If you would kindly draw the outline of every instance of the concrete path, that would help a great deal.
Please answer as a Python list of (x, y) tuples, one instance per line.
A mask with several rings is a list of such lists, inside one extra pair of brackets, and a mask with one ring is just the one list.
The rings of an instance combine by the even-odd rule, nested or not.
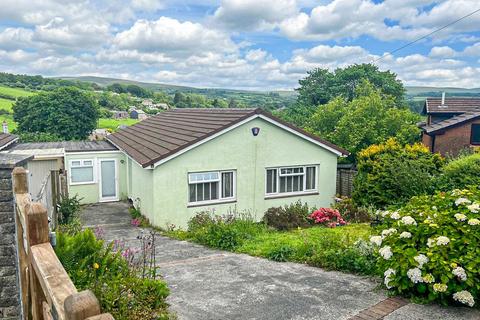
[[(244, 255), (209, 249), (202, 246), (161, 236), (157, 242), (157, 263), (160, 267), (160, 271), (171, 290), (171, 294), (167, 301), (180, 320), (249, 319), (274, 320), (289, 319), (293, 320), (312, 319), (351, 319), (363, 310), (368, 309), (387, 298), (385, 292), (377, 289), (377, 284), (367, 278), (338, 272), (330, 272), (296, 263), (280, 263)], [(136, 238), (143, 229), (131, 226), (127, 203), (97, 204), (85, 207), (82, 213), (82, 219), (86, 227), (101, 226), (105, 232), (106, 241), (123, 240), (131, 247), (139, 247), (140, 243)], [(443, 308), (435, 305), (429, 306), (407, 304), (383, 318), (389, 320), (457, 320), (469, 320), (480, 319), (480, 311), (466, 308)], [(382, 319), (373, 315), (370, 319)]]

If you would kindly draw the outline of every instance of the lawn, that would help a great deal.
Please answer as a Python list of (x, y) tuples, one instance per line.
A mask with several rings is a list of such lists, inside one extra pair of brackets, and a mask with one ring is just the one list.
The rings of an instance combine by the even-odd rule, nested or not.
[(14, 101), (6, 99), (0, 98), (0, 109), (5, 110), (9, 111), (7, 112), (12, 112), (12, 106), (14, 102)]
[(8, 87), (0, 86), (0, 94), (2, 94), (10, 96), (15, 98), (20, 97), (25, 97), (30, 96), (35, 94), (35, 92), (28, 91), (18, 88), (12, 88)]
[(308, 264), (326, 269), (369, 275), (376, 275), (375, 260), (373, 253), (373, 249), (368, 241), (373, 229), (367, 224), (350, 224), (342, 227), (330, 228), (319, 226), (288, 231), (277, 231), (257, 223), (245, 221), (235, 221), (237, 222), (223, 224), (212, 223), (190, 231), (167, 231), (166, 235), (180, 239), (196, 242), (209, 246), (266, 258), (276, 261), (289, 261)]
[(136, 119), (116, 119), (104, 118), (100, 118), (98, 128), (111, 129), (112, 131), (116, 131), (118, 130), (118, 126), (123, 125), (128, 125), (126, 126), (132, 125), (138, 122), (138, 120)]

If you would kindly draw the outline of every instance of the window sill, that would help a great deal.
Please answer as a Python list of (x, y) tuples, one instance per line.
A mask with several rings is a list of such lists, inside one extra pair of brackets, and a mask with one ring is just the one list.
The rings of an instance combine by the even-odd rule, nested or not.
[(238, 201), (235, 199), (224, 199), (226, 200), (213, 201), (198, 203), (189, 203), (187, 204), (187, 208), (192, 208), (196, 207), (209, 206), (215, 205), (232, 203), (236, 203)]
[(306, 196), (319, 195), (319, 192), (317, 191), (311, 191), (313, 192), (287, 193), (271, 195), (266, 195), (264, 199), (266, 200), (273, 199), (283, 198), (298, 197)]

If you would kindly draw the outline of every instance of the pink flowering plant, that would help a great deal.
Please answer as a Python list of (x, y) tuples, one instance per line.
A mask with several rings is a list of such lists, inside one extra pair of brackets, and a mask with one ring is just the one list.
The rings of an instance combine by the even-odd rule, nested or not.
[(398, 210), (384, 211), (378, 213), (383, 222), (378, 228), (378, 234), (371, 237), (370, 241), (377, 251), (377, 265), (384, 277), (384, 283), (387, 288), (398, 294), (404, 295), (418, 301), (427, 302), (437, 301), (443, 304), (457, 304), (472, 307), (480, 305), (480, 189), (473, 187), (467, 190), (456, 190), (438, 193), (431, 196), (420, 196), (412, 198), (407, 204)]
[(333, 228), (337, 226), (338, 225), (345, 225), (346, 223), (344, 219), (342, 217), (338, 210), (329, 208), (320, 208), (316, 210), (308, 217), (313, 220), (315, 224), (322, 224), (328, 227)]

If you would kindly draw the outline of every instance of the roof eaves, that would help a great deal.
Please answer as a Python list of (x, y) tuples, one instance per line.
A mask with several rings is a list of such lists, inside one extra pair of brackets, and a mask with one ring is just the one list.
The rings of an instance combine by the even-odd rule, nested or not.
[(456, 119), (455, 118), (455, 117), (436, 123), (436, 124), (424, 127), (423, 130), (428, 134), (436, 133), (437, 132), (454, 126), (459, 125), (465, 122), (473, 120), (479, 117), (480, 117), (480, 112), (474, 112), (476, 113), (466, 114), (462, 114), (456, 117), (462, 117), (464, 118), (459, 120), (461, 121), (451, 121)]
[(2, 146), (0, 146), (0, 150), (6, 149), (8, 147), (19, 140), (19, 137), (15, 135), (11, 135), (14, 136), (14, 139), (13, 139)]

